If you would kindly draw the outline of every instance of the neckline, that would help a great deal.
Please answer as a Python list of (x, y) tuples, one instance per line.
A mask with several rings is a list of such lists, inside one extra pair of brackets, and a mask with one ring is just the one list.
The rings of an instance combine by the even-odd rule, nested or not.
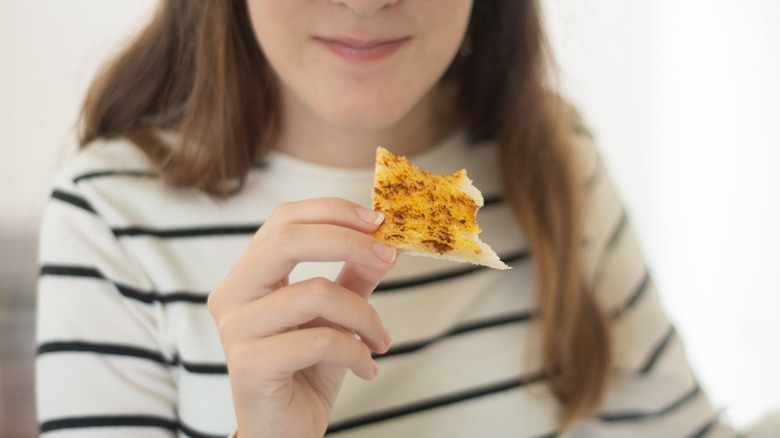
[[(348, 183), (373, 181), (374, 173), (374, 166), (357, 168), (342, 167), (325, 165), (309, 161), (275, 150), (270, 150), (266, 160), (266, 168), (269, 172), (289, 175), (302, 180), (324, 180), (339, 181)], [(426, 170), (436, 170), (441, 169), (441, 163), (446, 162), (466, 146), (466, 134), (461, 130), (456, 130), (437, 144), (420, 153), (407, 157), (414, 165)], [(391, 151), (392, 147), (385, 147)]]

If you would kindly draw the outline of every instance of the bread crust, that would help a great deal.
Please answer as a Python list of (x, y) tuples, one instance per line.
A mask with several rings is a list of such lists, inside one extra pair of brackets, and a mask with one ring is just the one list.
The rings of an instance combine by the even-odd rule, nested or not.
[(373, 234), (376, 239), (395, 248), (400, 252), (462, 262), (469, 262), (499, 269), (509, 269), (488, 245), (479, 239), (478, 234), (482, 231), (476, 220), (476, 213), (484, 203), (483, 196), (468, 177), (465, 168), (450, 175), (436, 175), (413, 166), (405, 157), (396, 155), (380, 147), (376, 155), (375, 179), (372, 197), (374, 210), (381, 212), (385, 215), (384, 221)]

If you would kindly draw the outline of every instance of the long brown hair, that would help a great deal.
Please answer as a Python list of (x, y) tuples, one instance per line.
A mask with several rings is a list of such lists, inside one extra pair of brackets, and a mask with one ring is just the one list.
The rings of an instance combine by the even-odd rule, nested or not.
[[(611, 346), (607, 320), (585, 282), (580, 259), (583, 231), (582, 216), (583, 180), (574, 157), (571, 129), (565, 118), (565, 105), (545, 85), (552, 66), (537, 0), (475, 0), (467, 38), (468, 52), (455, 61), (447, 75), (461, 84), (458, 105), (469, 135), (475, 140), (494, 139), (500, 146), (503, 178), (508, 202), (528, 238), (534, 260), (543, 337), (541, 354), (549, 386), (562, 405), (561, 424), (565, 427), (596, 412), (606, 391), (610, 366)], [(162, 177), (171, 184), (197, 188), (221, 198), (240, 188), (250, 166), (273, 145), (279, 131), (279, 97), (275, 78), (255, 39), (245, 1), (164, 0), (149, 26), (94, 80), (83, 109), (80, 144), (84, 146), (100, 137), (122, 137), (130, 139), (150, 157)], [(156, 133), (176, 130), (176, 144), (166, 144)]]

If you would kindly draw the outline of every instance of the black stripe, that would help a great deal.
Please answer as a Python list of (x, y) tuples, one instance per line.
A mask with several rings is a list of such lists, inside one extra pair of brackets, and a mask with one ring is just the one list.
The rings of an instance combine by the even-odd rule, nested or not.
[(206, 227), (198, 227), (176, 228), (160, 229), (136, 226), (111, 228), (116, 238), (127, 237), (148, 236), (165, 239), (170, 238), (185, 238), (202, 237), (221, 236), (254, 235), (262, 224), (249, 224), (247, 225), (230, 225)]
[(669, 330), (664, 337), (658, 344), (647, 360), (644, 366), (640, 368), (640, 374), (646, 374), (650, 372), (669, 344), (671, 340), (674, 336), (676, 332), (673, 326), (670, 326)]
[(330, 424), (325, 434), (339, 432), (422, 412), (486, 396), (492, 395), (524, 386), (530, 384), (540, 382), (544, 380), (543, 374), (539, 373), (512, 379), (437, 397), (387, 409), (378, 412), (365, 414), (359, 417)]
[(156, 302), (164, 304), (180, 302), (199, 304), (207, 303), (208, 293), (186, 292), (174, 292), (163, 294), (157, 292), (141, 290), (114, 282), (111, 282), (124, 297), (134, 299), (149, 304)]
[(58, 276), (81, 277), (87, 278), (106, 279), (97, 269), (88, 267), (78, 266), (47, 265), (46, 265), (43, 265), (40, 270), (40, 276)]
[[(602, 274), (602, 266), (607, 255), (609, 253), (613, 250), (628, 227), (628, 219), (624, 210), (621, 210), (620, 216), (609, 237), (602, 251), (598, 255), (596, 266), (596, 275), (598, 279)], [(584, 239), (584, 243), (588, 245), (590, 244), (592, 238), (587, 235)]]
[(53, 190), (50, 198), (65, 202), (72, 205), (82, 209), (88, 212), (97, 214), (96, 212), (89, 202), (84, 199), (80, 196), (65, 192), (61, 190)]
[(192, 292), (172, 292), (174, 293), (156, 294), (155, 299), (163, 304), (181, 302), (197, 304), (206, 304), (208, 297), (208, 293)]
[(645, 269), (645, 274), (636, 289), (625, 303), (620, 307), (614, 310), (611, 314), (611, 319), (616, 319), (620, 317), (627, 311), (634, 306), (644, 294), (651, 282), (649, 272)]
[(37, 352), (38, 356), (54, 353), (71, 353), (75, 352), (82, 353), (94, 353), (115, 356), (129, 357), (153, 361), (165, 365), (175, 365), (177, 360), (168, 360), (159, 352), (143, 348), (125, 345), (102, 343), (96, 343), (80, 341), (56, 341), (43, 343), (38, 346)]
[(479, 330), (491, 328), (514, 323), (526, 322), (533, 318), (533, 312), (519, 312), (511, 314), (462, 324), (457, 325), (448, 331), (442, 334), (432, 338), (420, 341), (407, 343), (392, 347), (390, 350), (382, 355), (375, 356), (375, 359), (387, 358), (392, 356), (406, 354), (414, 352), (436, 343), (446, 338)]
[(156, 173), (145, 170), (107, 170), (105, 171), (95, 171), (82, 174), (77, 176), (72, 179), (73, 183), (78, 183), (85, 180), (106, 177), (114, 177), (118, 176), (123, 177), (136, 177), (155, 178), (159, 176)]
[(697, 384), (693, 389), (678, 399), (674, 401), (667, 406), (657, 411), (653, 412), (630, 411), (617, 413), (605, 413), (600, 415), (599, 417), (602, 421), (609, 422), (639, 421), (663, 416), (672, 412), (679, 408), (696, 397), (701, 391), (700, 387)]
[(120, 416), (92, 416), (63, 418), (42, 422), (39, 427), (40, 432), (44, 433), (57, 430), (102, 427), (150, 427), (166, 429), (175, 432), (179, 429), (178, 421), (161, 417), (141, 415), (134, 416), (128, 415), (122, 415)]
[(145, 291), (113, 281), (104, 276), (98, 269), (90, 267), (57, 265), (42, 265), (40, 272), (40, 276), (62, 276), (66, 277), (99, 279), (107, 282), (113, 285), (123, 296), (149, 304), (155, 302), (159, 302), (164, 304), (178, 302), (183, 302), (199, 304), (205, 304), (209, 293), (195, 292), (171, 292), (164, 294), (152, 291)]
[(484, 197), (484, 202), (483, 207), (491, 207), (493, 206), (502, 204), (504, 201), (504, 197), (500, 194), (495, 194), (497, 195), (492, 195)]
[(625, 211), (622, 211), (620, 219), (618, 223), (612, 233), (606, 245), (606, 250), (609, 250), (615, 247), (617, 243), (622, 236), (624, 232), (627, 228), (628, 223), (628, 219)]
[(718, 415), (716, 417), (709, 421), (703, 426), (692, 434), (685, 438), (702, 438), (714, 428), (718, 423)]
[[(437, 282), (456, 278), (487, 269), (487, 267), (475, 265), (471, 265), (464, 268), (425, 275), (411, 278), (388, 281), (384, 281), (379, 284), (373, 293), (379, 293), (415, 287)], [(527, 250), (522, 250), (518, 252), (505, 255), (499, 258), (507, 264), (510, 264), (522, 261), (530, 257), (530, 252)]]
[(601, 178), (603, 171), (604, 173), (601, 157), (597, 154), (596, 158), (596, 162), (592, 171), (585, 179), (585, 188), (588, 190), (592, 190)]
[(37, 352), (38, 356), (54, 353), (92, 353), (115, 356), (129, 357), (138, 359), (149, 360), (161, 364), (169, 366), (176, 366), (180, 365), (186, 370), (195, 374), (214, 374), (223, 375), (227, 374), (227, 368), (225, 364), (208, 364), (187, 362), (181, 361), (177, 356), (172, 359), (167, 359), (160, 353), (155, 351), (137, 347), (117, 344), (97, 343), (81, 341), (55, 341), (43, 343), (38, 347)]
[(203, 374), (222, 375), (226, 375), (228, 372), (227, 366), (224, 364), (206, 364), (200, 363), (182, 362), (182, 367), (187, 371), (194, 374)]

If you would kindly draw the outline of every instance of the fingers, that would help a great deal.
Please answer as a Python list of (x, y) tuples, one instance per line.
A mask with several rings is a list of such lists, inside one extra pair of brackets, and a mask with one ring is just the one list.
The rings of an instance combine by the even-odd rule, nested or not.
[(372, 236), (347, 228), (333, 225), (313, 224), (289, 224), (277, 229), (268, 240), (268, 244), (273, 250), (273, 255), (268, 262), (268, 270), (278, 269), (277, 264), (282, 265), (290, 263), (296, 264), (305, 261), (344, 261), (380, 270), (387, 270), (395, 259), (395, 253), (394, 249), (379, 243)]
[(280, 204), (263, 227), (270, 231), (278, 226), (291, 223), (306, 224), (324, 223), (342, 226), (366, 233), (373, 231), (381, 224), (384, 218), (383, 214), (340, 198), (316, 198), (302, 201)]
[(234, 267), (223, 285), (231, 290), (230, 307), (259, 298), (283, 285), (293, 268), (301, 262), (342, 261), (367, 268), (366, 272), (375, 271), (372, 277), (380, 277), (389, 271), (393, 266), (396, 254), (394, 249), (379, 243), (370, 235), (340, 226), (324, 224), (288, 224), (278, 228), (270, 234), (263, 235), (260, 240), (251, 244), (238, 263)]
[(348, 333), (330, 327), (318, 327), (287, 332), (276, 336), (258, 339), (251, 343), (244, 343), (241, 348), (232, 349), (228, 363), (234, 364), (229, 373), (236, 375), (253, 375), (258, 380), (271, 384), (275, 381), (283, 381), (290, 378), (293, 373), (320, 364), (327, 364), (349, 368), (359, 377), (368, 380), (374, 379), (378, 372), (378, 366), (372, 358), (368, 346)]
[[(299, 262), (306, 261), (346, 261), (385, 271), (390, 267), (385, 264), (395, 260), (395, 250), (379, 243), (367, 235), (377, 228), (384, 218), (382, 214), (339, 198), (320, 198), (280, 205), (269, 219), (257, 233), (256, 239), (272, 251), (274, 263), (268, 265), (268, 270), (289, 269)], [(376, 264), (377, 258), (385, 263)]]
[[(376, 310), (364, 299), (395, 263), (396, 250), (379, 243), (370, 235), (383, 220), (382, 215), (345, 200), (333, 198), (302, 201), (281, 205), (258, 231), (227, 277), (213, 289), (208, 298), (208, 307), (217, 324), (227, 361), (239, 423), (260, 425), (285, 423), (284, 418), (295, 419), (312, 408), (312, 395), (330, 403), (334, 400), (347, 368), (359, 377), (371, 380), (377, 375), (378, 368), (370, 352), (385, 353), (389, 348), (391, 339)], [(289, 284), (289, 274), (298, 263), (311, 261), (346, 262), (336, 281), (319, 278)]]
[(318, 324), (344, 328), (348, 333), (357, 333), (362, 341), (373, 351), (384, 353), (389, 349), (390, 335), (384, 327), (376, 310), (364, 299), (350, 290), (324, 278), (315, 278), (285, 287), (241, 307), (220, 321), (220, 332), (230, 338), (237, 339), (249, 337), (265, 337), (277, 335), (297, 328), (318, 319)]
[(223, 282), (209, 296), (209, 307), (215, 314), (261, 297), (286, 284), (289, 274), (298, 263), (306, 261), (341, 261), (364, 267), (363, 274), (369, 273), (370, 280), (359, 283), (361, 294), (366, 295), (370, 285), (392, 268), (396, 254), (395, 250), (379, 243), (369, 235), (383, 219), (382, 215), (359, 205), (339, 198), (321, 198), (280, 205), (268, 221), (259, 229), (249, 246)]

